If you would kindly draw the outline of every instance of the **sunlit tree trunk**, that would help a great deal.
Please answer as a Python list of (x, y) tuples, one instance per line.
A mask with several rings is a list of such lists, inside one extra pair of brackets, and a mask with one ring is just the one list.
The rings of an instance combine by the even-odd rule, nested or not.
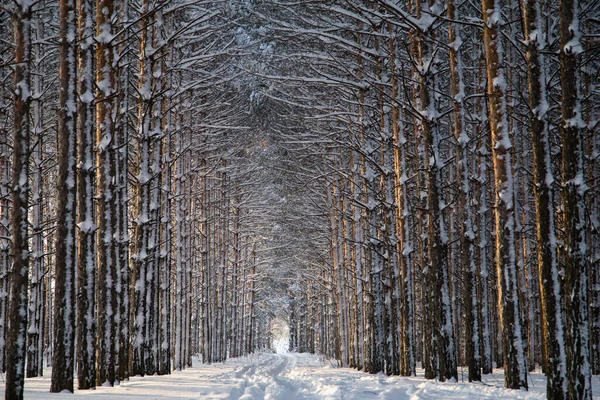
[(487, 81), (488, 109), (492, 142), (492, 150), (494, 165), (495, 191), (496, 253), (496, 266), (498, 277), (498, 296), (502, 336), (503, 355), (505, 372), (505, 387), (515, 389), (528, 389), (527, 372), (520, 315), (515, 244), (515, 211), (511, 154), (512, 142), (508, 128), (505, 91), (506, 85), (502, 55), (502, 41), (499, 29), (501, 12), (499, 0), (482, 0), (482, 9), (484, 17), (484, 38), (487, 72)]

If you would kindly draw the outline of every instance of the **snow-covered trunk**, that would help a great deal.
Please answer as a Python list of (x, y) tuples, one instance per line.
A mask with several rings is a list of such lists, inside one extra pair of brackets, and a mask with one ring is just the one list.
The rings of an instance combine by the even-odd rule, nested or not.
[[(589, 300), (590, 308), (590, 360), (592, 375), (600, 375), (600, 239), (600, 192), (600, 185), (595, 185), (594, 190), (591, 187), (586, 199), (589, 216), (588, 235), (588, 257), (590, 261), (589, 277), (590, 296)], [(596, 75), (599, 63), (597, 62), (582, 69), (582, 95), (585, 118), (589, 130), (598, 130), (598, 121), (600, 121), (600, 92), (594, 91), (597, 80)], [(586, 169), (589, 182), (598, 182), (600, 175), (600, 135), (596, 134), (588, 136), (587, 143), (587, 157), (589, 161)], [(595, 22), (589, 18), (583, 23), (583, 29), (593, 29)], [(594, 47), (593, 41), (584, 42), (586, 50)]]
[[(354, 269), (354, 257), (352, 253), (353, 247), (351, 241), (352, 212), (351, 207), (350, 181), (345, 177), (343, 196), (342, 234), (343, 242), (343, 251), (345, 262), (343, 271), (345, 284), (343, 288), (343, 297), (346, 304), (345, 309), (344, 329), (346, 333), (348, 344), (347, 356), (348, 366), (356, 366), (356, 349), (357, 345), (354, 325), (356, 321), (355, 315), (356, 309), (356, 305), (352, 294), (355, 290), (355, 283), (353, 279)], [(316, 327), (321, 325), (318, 319), (319, 311), (318, 295), (320, 290), (315, 290), (315, 296), (314, 303), (315, 309), (314, 314)], [(344, 156), (345, 169), (349, 169), (348, 163), (350, 161), (347, 152)], [(315, 341), (319, 341), (323, 338), (318, 338), (318, 332), (315, 332)], [(318, 351), (318, 347), (315, 351)]]
[[(587, 195), (586, 201), (589, 215), (588, 233), (587, 237), (588, 243), (588, 256), (590, 264), (589, 272), (590, 276), (589, 280), (590, 296), (589, 300), (590, 308), (590, 360), (592, 375), (600, 375), (600, 239), (600, 192), (600, 185), (596, 185)], [(582, 69), (582, 95), (585, 118), (589, 130), (598, 129), (598, 121), (600, 121), (600, 93), (595, 90), (596, 74), (599, 64), (597, 60), (596, 63)], [(588, 136), (587, 143), (587, 178), (589, 182), (598, 181), (600, 174), (600, 135), (596, 134)], [(582, 24), (583, 29), (593, 29), (595, 22), (589, 18)], [(595, 47), (592, 41), (584, 42), (586, 50)]]
[(549, 397), (556, 399), (566, 398), (568, 391), (566, 375), (565, 322), (565, 307), (557, 254), (557, 243), (554, 210), (554, 180), (551, 159), (550, 134), (548, 124), (548, 106), (545, 69), (543, 56), (540, 52), (546, 47), (545, 37), (542, 26), (540, 4), (533, 0), (525, 0), (523, 10), (524, 33), (526, 47), (529, 99), (529, 106), (532, 111), (531, 120), (534, 172), (534, 192), (536, 211), (537, 258), (542, 322), (542, 334), (544, 358), (544, 371), (547, 377), (547, 392)]
[[(218, 203), (219, 216), (220, 224), (218, 238), (219, 244), (218, 263), (218, 267), (221, 277), (219, 287), (219, 304), (217, 309), (219, 313), (218, 320), (218, 332), (217, 336), (218, 344), (218, 353), (219, 361), (224, 361), (227, 357), (227, 339), (228, 335), (227, 330), (228, 326), (227, 321), (229, 314), (228, 306), (229, 276), (229, 262), (228, 258), (229, 250), (229, 199), (227, 195), (229, 179), (226, 172), (222, 172), (217, 175), (220, 176), (220, 181), (218, 193), (219, 198)], [(187, 210), (191, 209), (192, 197), (191, 179), (186, 190), (189, 197), (187, 203)], [(192, 236), (189, 230), (191, 221), (187, 221), (188, 233), (187, 241), (190, 240)], [(227, 163), (224, 159), (222, 168), (227, 169)], [(188, 270), (192, 267), (188, 262)], [(188, 168), (191, 172), (191, 164)]]
[[(193, 291), (193, 263), (195, 252), (193, 248), (193, 235), (195, 224), (192, 211), (195, 203), (193, 196), (194, 190), (195, 173), (192, 172), (192, 154), (188, 150), (186, 160), (186, 172), (189, 176), (186, 180), (185, 194), (186, 200), (185, 207), (186, 213), (185, 236), (185, 241), (184, 245), (186, 254), (185, 258), (186, 262), (185, 267), (185, 286), (184, 290), (185, 298), (185, 309), (184, 356), (184, 367), (192, 367), (192, 353), (191, 349), (192, 337), (191, 339), (192, 329)], [(187, 138), (187, 143), (191, 142), (192, 137), (190, 131)]]
[[(381, 356), (383, 361), (382, 369), (387, 375), (398, 374), (397, 364), (396, 323), (396, 318), (394, 293), (396, 284), (395, 273), (397, 269), (396, 249), (395, 208), (393, 194), (393, 164), (391, 119), (389, 102), (390, 90), (389, 92), (390, 77), (387, 70), (387, 61), (385, 51), (389, 46), (386, 40), (382, 45), (378, 39), (376, 43), (379, 53), (377, 60), (377, 80), (379, 84), (378, 102), (379, 118), (379, 139), (377, 144), (379, 148), (378, 154), (374, 155), (378, 161), (380, 173), (378, 181), (378, 194), (380, 206), (378, 233), (382, 265), (381, 281), (382, 287), (381, 299), (383, 312), (382, 313), (382, 344), (383, 352)], [(389, 40), (390, 34), (386, 27), (381, 35), (387, 35)]]
[[(331, 281), (333, 286), (331, 295), (335, 297), (334, 301), (336, 308), (334, 323), (334, 334), (336, 338), (334, 342), (334, 358), (341, 361), (343, 366), (347, 366), (345, 361), (347, 352), (347, 347), (346, 336), (342, 329), (343, 313), (344, 304), (341, 304), (342, 292), (342, 277), (341, 271), (343, 267), (343, 256), (341, 248), (341, 226), (340, 222), (339, 179), (333, 179), (328, 186), (326, 195), (329, 206), (329, 220), (330, 240), (331, 258), (332, 262), (331, 271)], [(302, 310), (301, 314), (306, 311)]]
[[(43, 293), (45, 269), (44, 226), (44, 160), (43, 153), (46, 149), (45, 136), (44, 105), (43, 92), (44, 80), (42, 71), (45, 52), (42, 45), (35, 42), (42, 40), (44, 26), (42, 17), (38, 15), (32, 19), (32, 56), (33, 63), (31, 67), (32, 94), (32, 137), (33, 141), (31, 166), (33, 183), (31, 196), (32, 250), (31, 259), (27, 343), (27, 354), (26, 377), (33, 377), (42, 376), (41, 362), (42, 358), (43, 322), (44, 297)], [(43, 1), (39, 6), (44, 7)]]
[[(395, 197), (397, 219), (396, 228), (398, 243), (398, 254), (400, 274), (398, 285), (399, 294), (398, 302), (400, 314), (399, 321), (399, 329), (400, 335), (399, 344), (401, 357), (399, 374), (403, 376), (411, 376), (416, 374), (416, 362), (414, 330), (414, 282), (412, 274), (412, 252), (408, 202), (408, 180), (406, 154), (408, 141), (405, 136), (405, 128), (400, 113), (400, 109), (392, 106), (394, 145)], [(397, 84), (393, 78), (393, 98), (397, 99)]]
[[(239, 356), (245, 356), (245, 345), (247, 338), (246, 319), (248, 275), (249, 254), (250, 240), (249, 235), (244, 235), (242, 274), (241, 280), (240, 303), (240, 309), (239, 326), (237, 332), (237, 338), (236, 340), (238, 348)], [(290, 317), (290, 345), (293, 343), (291, 334), (291, 330), (295, 327), (292, 323), (291, 315)], [(291, 347), (289, 350), (294, 351)]]
[[(440, 148), (440, 134), (439, 121), (440, 115), (437, 109), (435, 94), (437, 87), (436, 77), (438, 60), (431, 46), (432, 33), (421, 32), (417, 35), (418, 43), (418, 69), (420, 81), (420, 102), (417, 109), (421, 115), (415, 123), (420, 124), (423, 133), (425, 164), (427, 184), (427, 207), (429, 220), (428, 231), (428, 264), (426, 276), (427, 284), (432, 297), (434, 318), (431, 335), (432, 340), (436, 342), (437, 368), (437, 375), (440, 380), (453, 379), (457, 381), (458, 377), (450, 287), (448, 259), (448, 236), (444, 219), (444, 210), (446, 206), (442, 194), (442, 168), (445, 161), (441, 159)], [(422, 13), (427, 13), (431, 11), (428, 5), (417, 2), (417, 18), (421, 17)], [(432, 11), (443, 9), (436, 4)]]
[[(6, 371), (6, 342), (8, 299), (8, 282), (10, 266), (12, 261), (10, 251), (11, 247), (10, 238), (11, 233), (10, 220), (10, 151), (7, 145), (8, 138), (8, 134), (3, 131), (3, 135), (0, 139), (0, 372)], [(4, 97), (3, 90), (0, 89), (1, 97)]]
[(395, 215), (390, 218), (395, 218), (395, 234), (397, 242), (397, 255), (397, 259), (394, 276), (396, 282), (394, 286), (397, 317), (397, 324), (391, 328), (397, 329), (398, 333), (397, 347), (400, 354), (398, 375), (407, 376), (415, 375), (414, 313), (414, 303), (411, 258), (412, 249), (410, 243), (409, 218), (407, 199), (407, 173), (405, 156), (407, 141), (404, 135), (402, 120), (398, 103), (401, 101), (396, 73), (397, 46), (395, 37), (391, 35), (389, 40), (391, 83), (391, 98), (393, 102), (391, 109), (391, 127), (393, 143), (393, 164), (388, 168), (393, 168), (394, 174), (393, 189), (393, 199), (395, 206)]
[[(209, 289), (209, 310), (210, 332), (210, 347), (211, 361), (215, 361), (217, 353), (216, 346), (218, 338), (217, 333), (217, 301), (218, 297), (217, 264), (215, 261), (217, 258), (217, 250), (215, 244), (215, 239), (217, 231), (217, 218), (213, 217), (210, 225), (209, 234), (209, 240), (210, 251), (208, 261), (210, 266), (208, 283)], [(211, 177), (208, 192), (209, 194), (207, 200), (208, 212), (206, 217), (215, 215), (216, 211), (216, 200), (215, 179)]]
[[(339, 209), (339, 213), (337, 217), (339, 247), (338, 248), (339, 258), (338, 273), (339, 271), (338, 282), (339, 288), (338, 307), (340, 310), (340, 328), (341, 346), (341, 357), (342, 365), (349, 366), (350, 361), (351, 339), (348, 322), (349, 312), (349, 305), (347, 292), (348, 288), (347, 274), (348, 262), (348, 256), (346, 250), (346, 229), (345, 222), (346, 206), (345, 196), (346, 186), (344, 180), (340, 178), (338, 197)], [(312, 304), (314, 299), (312, 297), (308, 299)], [(340, 161), (343, 162), (344, 156), (343, 154)], [(315, 314), (311, 311), (311, 319)], [(311, 327), (314, 325), (311, 322)]]
[[(465, 354), (469, 381), (481, 381), (480, 335), (479, 330), (479, 309), (476, 282), (477, 266), (475, 260), (475, 236), (474, 221), (471, 206), (471, 199), (469, 151), (469, 144), (471, 140), (465, 122), (465, 113), (464, 106), (465, 90), (461, 52), (462, 39), (458, 27), (455, 23), (449, 23), (450, 63), (453, 112), (454, 134), (457, 144), (456, 160), (457, 164), (457, 178), (460, 184), (457, 197), (458, 217), (460, 224), (460, 267), (456, 267), (462, 272), (463, 280), (463, 303), (465, 319), (464, 323), (465, 335)], [(454, 0), (449, 0), (448, 5), (448, 20), (457, 20), (457, 12)]]
[(500, 4), (493, 0), (483, 0), (482, 7), (484, 18), (484, 38), (487, 73), (488, 110), (492, 142), (492, 151), (494, 163), (496, 242), (496, 266), (498, 277), (498, 298), (501, 317), (502, 340), (506, 387), (516, 389), (527, 389), (527, 372), (520, 315), (515, 244), (515, 227), (516, 219), (511, 152), (512, 144), (508, 126), (506, 103), (506, 82), (504, 76), (504, 66), (502, 58), (502, 42), (500, 30), (501, 16)]
[(79, 76), (78, 89), (77, 133), (78, 151), (77, 201), (78, 211), (77, 298), (77, 367), (78, 389), (88, 389), (96, 386), (96, 356), (95, 351), (96, 329), (95, 306), (97, 255), (96, 250), (95, 195), (95, 170), (94, 151), (95, 147), (94, 126), (94, 74), (93, 63), (94, 55), (93, 0), (81, 0), (78, 9), (78, 72)]
[(120, 17), (120, 27), (122, 43), (119, 50), (119, 57), (121, 64), (119, 68), (119, 109), (116, 131), (116, 173), (117, 177), (116, 188), (116, 219), (115, 234), (117, 245), (116, 265), (117, 277), (116, 287), (117, 295), (117, 310), (118, 336), (117, 353), (118, 361), (116, 373), (116, 377), (119, 382), (129, 378), (129, 352), (130, 330), (130, 297), (129, 236), (129, 218), (128, 177), (130, 128), (128, 119), (129, 115), (130, 95), (130, 77), (131, 57), (128, 51), (130, 43), (129, 41), (131, 34), (128, 26), (129, 22), (129, 1), (125, 0), (121, 2)]
[[(151, 240), (151, 186), (153, 182), (151, 167), (152, 130), (153, 94), (152, 79), (154, 50), (152, 46), (151, 22), (146, 15), (141, 21), (139, 49), (138, 113), (137, 150), (137, 155), (135, 183), (137, 202), (136, 206), (137, 216), (135, 230), (132, 278), (133, 290), (132, 295), (133, 309), (131, 374), (136, 375), (144, 375), (146, 371), (146, 361), (148, 357), (148, 314), (149, 310), (148, 297), (150, 293), (148, 282), (154, 263), (152, 249), (149, 248)], [(149, 11), (149, 1), (143, 1), (141, 13), (145, 16)]]
[(173, 125), (171, 108), (172, 104), (172, 97), (168, 86), (174, 84), (165, 74), (162, 81), (162, 90), (166, 93), (162, 102), (162, 117), (163, 145), (164, 151), (162, 159), (163, 171), (163, 182), (161, 188), (162, 193), (161, 200), (161, 210), (159, 218), (160, 226), (160, 255), (158, 268), (160, 284), (160, 321), (158, 342), (160, 346), (158, 374), (169, 374), (171, 370), (171, 331), (170, 327), (171, 301), (171, 252), (172, 236), (171, 203), (172, 159), (171, 155), (172, 147), (172, 131)]
[(160, 278), (161, 272), (159, 268), (161, 256), (160, 229), (162, 194), (162, 187), (164, 179), (162, 163), (164, 150), (163, 113), (163, 103), (165, 95), (163, 91), (164, 69), (163, 59), (157, 60), (158, 56), (164, 56), (156, 50), (164, 47), (161, 35), (164, 25), (162, 9), (158, 9), (154, 13), (151, 29), (151, 40), (150, 47), (146, 47), (146, 54), (145, 66), (150, 63), (152, 74), (150, 78), (151, 96), (149, 100), (150, 123), (151, 151), (152, 163), (150, 170), (152, 179), (150, 183), (150, 194), (148, 236), (148, 258), (146, 280), (146, 347), (145, 374), (154, 374), (158, 372), (160, 349), (161, 345), (159, 341), (160, 317)]
[(383, 291), (382, 282), (383, 262), (381, 248), (382, 243), (379, 237), (379, 219), (380, 205), (376, 199), (380, 173), (371, 162), (371, 158), (375, 156), (376, 145), (371, 137), (374, 133), (367, 132), (362, 151), (364, 151), (368, 157), (365, 163), (365, 170), (363, 176), (364, 188), (367, 198), (366, 223), (367, 221), (366, 238), (365, 287), (368, 293), (366, 300), (366, 313), (367, 361), (366, 372), (375, 373), (382, 371), (384, 362), (382, 357), (385, 352), (385, 340), (383, 316)]
[[(44, 308), (43, 319), (43, 337), (41, 338), (43, 342), (43, 357), (39, 360), (46, 368), (50, 368), (52, 363), (53, 345), (53, 329), (54, 317), (53, 319), (54, 308), (48, 306)], [(46, 275), (44, 279), (44, 288), (43, 293), (45, 298), (44, 302), (46, 305), (50, 305), (54, 304), (54, 291), (46, 289), (52, 287), (54, 283), (53, 268), (54, 262), (53, 258), (54, 250), (54, 241), (46, 239), (45, 241), (45, 253), (47, 256), (47, 266)], [(46, 202), (45, 209), (49, 211), (50, 209), (50, 204), (48, 192), (46, 192), (45, 200)], [(46, 224), (48, 224), (48, 213), (46, 213)]]
[[(333, 295), (332, 304), (335, 308), (334, 321), (333, 319), (334, 326), (332, 334), (335, 338), (332, 344), (333, 357), (341, 362), (341, 366), (348, 367), (349, 363), (349, 340), (348, 333), (345, 329), (345, 322), (347, 314), (347, 305), (344, 300), (344, 287), (345, 283), (344, 268), (345, 258), (343, 244), (343, 217), (342, 182), (339, 177), (331, 182), (327, 195), (328, 201), (330, 205), (329, 220), (330, 220), (332, 264), (331, 269), (332, 297)], [(341, 157), (337, 156), (338, 161), (341, 162)]]
[(118, 111), (115, 94), (116, 90), (114, 24), (117, 20), (114, 0), (98, 0), (96, 10), (96, 89), (96, 124), (97, 146), (98, 231), (99, 239), (97, 281), (97, 330), (98, 334), (96, 346), (97, 356), (97, 377), (96, 381), (98, 385), (114, 385), (115, 379), (117, 327), (115, 323), (116, 305), (116, 260), (117, 242), (114, 235), (116, 216), (116, 164), (115, 121)]
[(255, 325), (255, 305), (256, 271), (256, 244), (253, 244), (253, 248), (251, 253), (250, 264), (251, 262), (250, 271), (249, 299), (248, 308), (248, 334), (249, 338), (247, 344), (246, 353), (248, 354), (252, 353), (255, 349), (254, 343), (255, 339), (254, 327)]
[(583, 141), (586, 126), (581, 113), (580, 60), (583, 49), (581, 42), (581, 37), (578, 0), (559, 0), (560, 18), (560, 49), (559, 53), (562, 96), (560, 132), (562, 136), (562, 202), (564, 213), (564, 279), (566, 303), (566, 338), (568, 398), (577, 399), (592, 399), (590, 362), (588, 285), (589, 267), (587, 257), (586, 234), (585, 195), (587, 188), (584, 172)]
[(29, 230), (28, 215), (29, 186), (30, 124), (30, 106), (31, 102), (30, 79), (31, 34), (30, 27), (32, 15), (32, 2), (19, 2), (14, 5), (14, 36), (15, 42), (13, 83), (14, 81), (13, 126), (13, 160), (11, 196), (12, 200), (12, 249), (14, 257), (12, 269), (9, 273), (9, 304), (6, 339), (6, 399), (23, 399), (24, 379), (26, 352), (26, 343), (29, 267), (29, 257), (28, 234)]
[(50, 392), (59, 393), (65, 390), (74, 393), (75, 334), (76, 230), (76, 193), (77, 133), (76, 118), (77, 106), (76, 11), (75, 0), (60, 0), (59, 62), (60, 66), (59, 81), (58, 147), (58, 175), (57, 186), (61, 188), (58, 194), (56, 216), (57, 227), (55, 235), (54, 336), (52, 365), (53, 371)]
[[(176, 130), (175, 147), (175, 157), (176, 161), (175, 170), (175, 189), (174, 196), (175, 218), (175, 277), (174, 306), (175, 306), (173, 346), (174, 352), (173, 369), (178, 370), (183, 370), (182, 352), (183, 314), (183, 273), (184, 263), (183, 259), (184, 249), (184, 233), (183, 231), (185, 211), (184, 206), (184, 156), (183, 158), (184, 149), (183, 132), (179, 125)], [(211, 362), (207, 357), (203, 357), (204, 362)]]
[(224, 334), (223, 327), (224, 312), (223, 305), (225, 286), (225, 267), (223, 264), (224, 230), (223, 225), (224, 219), (223, 215), (221, 186), (222, 187), (224, 178), (222, 174), (218, 173), (216, 175), (214, 193), (215, 208), (216, 212), (215, 215), (214, 244), (215, 248), (214, 255), (214, 267), (216, 276), (215, 285), (216, 296), (214, 301), (215, 325), (215, 334), (214, 338), (215, 344), (215, 348), (214, 361), (218, 362), (222, 361), (222, 339)]
[[(162, 134), (159, 123), (156, 119), (160, 117), (161, 103), (157, 98), (153, 100), (151, 113), (152, 117), (151, 128), (151, 162), (150, 173), (152, 177), (149, 189), (150, 193), (148, 233), (148, 256), (146, 264), (146, 318), (145, 355), (145, 373), (151, 375), (157, 373), (157, 367), (159, 350), (158, 335), (160, 309), (159, 304), (159, 271), (158, 267), (160, 259), (160, 234), (159, 213), (161, 201), (162, 170), (161, 163), (163, 149), (162, 142)], [(153, 82), (153, 93), (155, 89), (156, 82)]]
[[(192, 331), (192, 311), (194, 306), (193, 301), (193, 263), (195, 253), (193, 249), (193, 233), (195, 225), (194, 216), (192, 212), (194, 205), (193, 192), (194, 194), (194, 183), (196, 176), (192, 167), (192, 152), (188, 151), (185, 158), (186, 162), (185, 167), (187, 177), (184, 185), (185, 201), (184, 206), (185, 210), (184, 241), (184, 247), (185, 253), (184, 258), (185, 262), (184, 275), (184, 334), (182, 338), (184, 342), (182, 355), (183, 359), (184, 367), (191, 367), (192, 361), (191, 345), (192, 341), (191, 335)], [(190, 129), (185, 138), (186, 143), (191, 143), (192, 137)], [(191, 121), (191, 113), (189, 113), (188, 120)]]
[(238, 278), (240, 258), (240, 200), (238, 195), (234, 199), (235, 202), (232, 206), (233, 221), (232, 242), (232, 249), (233, 257), (231, 265), (231, 317), (229, 323), (228, 333), (229, 347), (229, 357), (238, 357), (238, 344), (236, 340), (236, 333), (238, 330), (239, 301), (238, 299), (239, 295)]
[[(208, 190), (209, 184), (209, 178), (203, 175), (202, 180), (202, 188), (200, 200), (201, 202), (202, 222), (201, 226), (202, 232), (202, 278), (203, 292), (202, 303), (203, 313), (202, 350), (202, 359), (204, 363), (212, 363), (211, 340), (211, 331), (212, 327), (211, 320), (211, 291), (213, 287), (210, 274), (211, 269), (210, 258), (210, 234), (211, 228), (209, 219), (209, 194)], [(245, 311), (246, 307), (244, 305), (243, 314), (244, 332), (245, 330)], [(246, 296), (246, 287), (244, 286), (243, 293), (244, 299)], [(202, 160), (200, 165), (204, 166), (204, 160)], [(243, 345), (242, 349), (245, 353), (245, 348)], [(246, 276), (246, 269), (243, 275)], [(204, 170), (202, 170), (201, 174), (204, 174)]]
[[(437, 364), (434, 352), (435, 344), (433, 340), (433, 299), (426, 279), (428, 260), (428, 239), (427, 228), (429, 223), (428, 214), (425, 212), (427, 208), (427, 181), (425, 173), (425, 150), (423, 138), (422, 125), (415, 116), (414, 128), (413, 154), (411, 168), (416, 171), (415, 180), (414, 200), (417, 204), (416, 224), (415, 229), (415, 246), (417, 253), (413, 260), (415, 282), (420, 282), (414, 299), (420, 299), (419, 303), (415, 300), (415, 316), (421, 316), (415, 319), (415, 332), (419, 332), (421, 336), (419, 354), (416, 358), (421, 360), (425, 378), (433, 380), (436, 376)], [(413, 68), (411, 75), (412, 81), (412, 101), (416, 110), (422, 109), (420, 95), (420, 77), (417, 69)], [(415, 28), (409, 32), (409, 48), (410, 56), (417, 60), (419, 52), (419, 40), (418, 33)], [(409, 3), (409, 12), (414, 13), (418, 2)], [(405, 198), (409, 199), (408, 192)]]
[[(539, 282), (537, 270), (535, 269), (534, 260), (536, 260), (536, 253), (532, 250), (538, 246), (534, 236), (528, 233), (529, 228), (536, 223), (531, 219), (535, 217), (535, 212), (532, 212), (531, 205), (534, 202), (529, 189), (532, 184), (532, 180), (529, 174), (521, 173), (521, 187), (523, 200), (523, 204), (521, 216), (521, 237), (523, 252), (522, 263), (522, 272), (524, 276), (525, 295), (527, 300), (527, 306), (523, 313), (523, 318), (528, 320), (527, 343), (528, 370), (531, 372), (535, 370), (536, 365), (542, 365), (541, 327), (539, 289)], [(521, 162), (527, 170), (532, 170), (533, 164), (530, 159), (532, 154), (527, 150), (521, 151)], [(530, 149), (532, 144), (528, 143), (523, 145)]]
[[(150, 185), (149, 221), (148, 230), (148, 256), (146, 266), (146, 297), (145, 301), (146, 305), (145, 350), (145, 374), (154, 375), (157, 371), (159, 348), (158, 338), (159, 318), (160, 309), (159, 306), (159, 271), (158, 266), (160, 254), (159, 215), (161, 200), (162, 169), (160, 163), (162, 156), (162, 137), (161, 133), (157, 131), (154, 118), (157, 111), (155, 107), (153, 112), (152, 137), (152, 165), (150, 170), (152, 177)], [(152, 105), (156, 106), (156, 102)]]
[[(592, 374), (596, 375), (600, 374), (600, 240), (597, 239), (600, 237), (600, 194), (598, 187), (594, 195), (588, 198), (590, 214), (590, 225), (591, 233), (587, 236), (590, 243), (589, 249), (590, 265), (590, 321), (591, 335), (590, 339), (591, 355), (591, 364)], [(589, 172), (590, 176), (596, 177), (600, 176), (600, 135), (595, 135), (590, 139), (589, 146), (590, 163)], [(598, 120), (598, 111), (590, 113), (590, 124), (592, 120)]]
[(397, 248), (397, 235), (396, 218), (397, 212), (394, 195), (395, 190), (394, 187), (395, 182), (394, 177), (394, 157), (393, 136), (389, 127), (384, 143), (383, 151), (384, 155), (383, 163), (385, 172), (382, 184), (385, 194), (384, 237), (386, 241), (386, 247), (384, 252), (387, 262), (385, 289), (386, 294), (385, 299), (387, 318), (386, 325), (387, 323), (387, 345), (389, 364), (390, 364), (385, 373), (396, 375), (400, 374), (400, 343), (399, 338), (400, 334), (398, 329), (400, 315), (399, 311), (400, 281), (399, 262)]
[[(493, 369), (492, 339), (491, 314), (489, 308), (490, 297), (488, 288), (489, 282), (488, 257), (488, 204), (489, 192), (488, 185), (489, 181), (488, 160), (490, 154), (488, 149), (490, 138), (486, 135), (481, 135), (476, 154), (477, 158), (476, 167), (473, 173), (476, 178), (477, 185), (475, 191), (478, 195), (476, 202), (478, 206), (476, 213), (478, 231), (477, 254), (478, 278), (479, 284), (477, 285), (480, 308), (481, 342), (481, 365), (483, 374), (491, 374)], [(473, 105), (472, 112), (477, 115), (486, 114), (481, 101)], [(482, 79), (486, 71), (481, 71)]]
[[(356, 317), (357, 369), (363, 369), (365, 364), (365, 335), (364, 312), (364, 283), (363, 279), (364, 251), (363, 242), (364, 238), (363, 231), (363, 208), (354, 201), (352, 204), (352, 227), (354, 243), (356, 287), (355, 291), (356, 303)], [(355, 199), (361, 199), (361, 194), (360, 177), (359, 173), (360, 169), (360, 155), (356, 151), (351, 151), (351, 155), (350, 162), (352, 166), (352, 197)]]
[[(346, 189), (344, 193), (345, 210), (343, 218), (344, 234), (344, 250), (346, 257), (345, 280), (347, 284), (345, 288), (345, 293), (347, 304), (346, 329), (349, 336), (349, 366), (353, 368), (357, 368), (358, 358), (358, 341), (357, 329), (358, 319), (357, 315), (356, 280), (355, 270), (356, 262), (356, 255), (354, 249), (353, 225), (352, 188), (352, 181), (350, 175), (346, 182)], [(322, 309), (321, 294), (322, 290), (317, 292), (318, 303), (316, 305), (317, 324), (320, 331), (322, 328)], [(349, 150), (345, 157), (345, 164), (344, 168), (348, 171), (352, 169), (353, 161), (351, 155), (353, 151)], [(318, 352), (324, 339), (321, 333), (317, 332), (319, 345)]]

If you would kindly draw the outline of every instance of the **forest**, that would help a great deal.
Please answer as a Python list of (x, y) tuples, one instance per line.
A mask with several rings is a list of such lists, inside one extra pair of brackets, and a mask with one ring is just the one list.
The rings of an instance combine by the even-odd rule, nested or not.
[(210, 364), (273, 347), (273, 331), (282, 324), (289, 328), (289, 351), (320, 354), (342, 365), (373, 374), (415, 376), (418, 370), (428, 380), (457, 381), (463, 368), (469, 383), (503, 367), (505, 388), (527, 390), (529, 373), (540, 368), (547, 377), (547, 399), (592, 399), (592, 376), (600, 373), (600, 0), (4, 0), (0, 2), (0, 364), (7, 400), (22, 399), (26, 378), (41, 376), (51, 366), (51, 393), (115, 385), (137, 375), (162, 375), (190, 367), (193, 355)]

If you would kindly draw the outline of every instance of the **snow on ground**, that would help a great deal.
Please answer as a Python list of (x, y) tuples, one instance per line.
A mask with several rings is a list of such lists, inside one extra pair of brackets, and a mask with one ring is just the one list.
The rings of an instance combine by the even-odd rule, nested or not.
[[(26, 379), (25, 399), (41, 400), (62, 399), (160, 400), (167, 399), (294, 400), (358, 400), (381, 399), (406, 400), (503, 399), (545, 399), (545, 377), (539, 373), (530, 374), (530, 392), (507, 390), (502, 388), (503, 380), (501, 369), (491, 376), (485, 376), (483, 383), (472, 384), (464, 382), (454, 383), (440, 383), (423, 379), (421, 370), (418, 378), (388, 377), (382, 374), (370, 375), (351, 369), (339, 368), (320, 357), (307, 354), (284, 353), (280, 354), (261, 353), (212, 365), (205, 365), (195, 362), (194, 367), (165, 376), (134, 377), (115, 388), (101, 387), (91, 391), (78, 391), (74, 394), (49, 394), (50, 377)], [(593, 379), (595, 399), (600, 399), (600, 379), (596, 375)], [(0, 398), (4, 397), (3, 379), (0, 379)]]

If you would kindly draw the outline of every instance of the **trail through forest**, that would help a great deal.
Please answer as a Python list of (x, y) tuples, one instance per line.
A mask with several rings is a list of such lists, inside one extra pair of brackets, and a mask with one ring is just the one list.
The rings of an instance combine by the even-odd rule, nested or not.
[[(491, 375), (485, 375), (482, 383), (452, 382), (442, 383), (424, 379), (420, 368), (415, 378), (369, 374), (346, 368), (339, 368), (331, 361), (321, 357), (304, 353), (284, 353), (280, 354), (258, 353), (253, 355), (228, 360), (224, 363), (205, 365), (195, 358), (193, 367), (182, 371), (175, 371), (172, 375), (135, 377), (116, 387), (100, 387), (91, 391), (76, 391), (69, 399), (110, 399), (114, 400), (131, 399), (204, 399), (259, 400), (347, 400), (392, 399), (396, 400), (471, 399), (545, 399), (545, 376), (539, 372), (529, 374), (529, 392), (503, 389), (502, 369)], [(48, 393), (51, 378), (47, 377), (27, 379), (25, 399), (54, 399), (65, 398), (65, 394)], [(600, 379), (593, 377), (594, 399), (600, 399)]]

